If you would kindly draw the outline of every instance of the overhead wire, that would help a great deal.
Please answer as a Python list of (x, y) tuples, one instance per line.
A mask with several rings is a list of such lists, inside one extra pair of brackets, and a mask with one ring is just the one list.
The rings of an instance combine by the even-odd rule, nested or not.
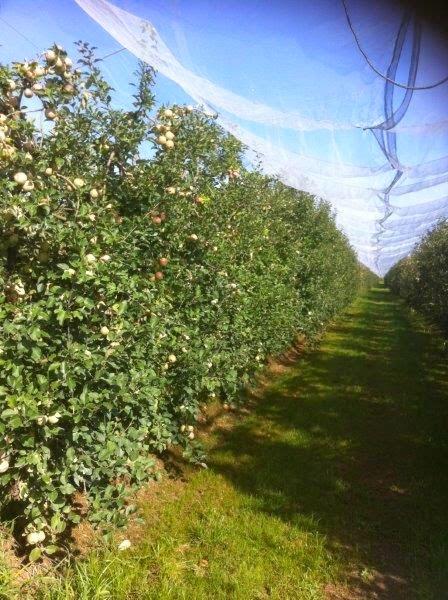
[(38, 46), (30, 39), (24, 34), (12, 25), (2, 17), (0, 15), (0, 21), (1, 21), (16, 33), (24, 39), (38, 50), (39, 50)]
[(341, 0), (342, 6), (343, 6), (347, 22), (356, 43), (358, 49), (363, 56), (370, 68), (379, 76), (386, 81), (402, 89), (416, 91), (433, 89), (447, 82), (448, 82), (448, 76), (447, 76), (432, 84), (417, 86), (411, 86), (398, 82), (384, 74), (375, 66), (363, 48), (353, 25), (349, 12), (346, 0)]
[[(22, 32), (16, 28), (4, 18), (0, 16), (0, 21), (2, 22), (17, 34), (38, 50), (40, 50), (36, 43), (35, 43)], [(106, 55), (100, 58), (100, 60), (104, 60), (110, 57), (127, 50), (127, 49), (123, 47)]]

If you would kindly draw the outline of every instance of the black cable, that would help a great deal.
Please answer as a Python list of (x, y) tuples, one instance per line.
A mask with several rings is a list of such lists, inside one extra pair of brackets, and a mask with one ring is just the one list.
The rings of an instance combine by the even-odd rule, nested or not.
[(398, 82), (388, 77), (379, 71), (371, 61), (361, 45), (352, 23), (348, 10), (346, 0), (341, 0), (349, 27), (352, 33), (359, 51), (363, 56), (367, 63), (374, 72), (386, 81), (396, 86), (407, 90), (411, 90), (415, 91), (432, 89), (439, 86), (448, 81), (448, 76), (433, 84), (422, 86), (409, 86)]

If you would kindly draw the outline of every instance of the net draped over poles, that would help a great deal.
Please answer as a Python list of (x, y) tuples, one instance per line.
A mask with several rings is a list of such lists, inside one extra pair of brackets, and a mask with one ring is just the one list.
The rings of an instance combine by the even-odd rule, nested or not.
[[(390, 3), (347, 0), (296, 1), (290, 15), (276, 13), (273, 3), (257, 2), (257, 9), (266, 4), (269, 13), (263, 23), (245, 20), (248, 11), (242, 5), (240, 19), (235, 5), (234, 19), (220, 24), (218, 40), (204, 25), (204, 17), (197, 9), (170, 10), (170, 3), (133, 3), (132, 12), (104, 0), (76, 0), (77, 4), (124, 47), (180, 86), (196, 102), (217, 115), (219, 123), (248, 147), (249, 156), (256, 156), (265, 172), (279, 177), (284, 183), (328, 201), (335, 210), (338, 225), (347, 235), (363, 263), (382, 274), (408, 253), (423, 235), (448, 213), (448, 52), (444, 42), (411, 12)], [(210, 4), (207, 25), (213, 30), (213, 17), (219, 18), (219, 12)], [(285, 36), (285, 21), (294, 18), (298, 21), (290, 25)], [(169, 46), (163, 31), (178, 41)], [(227, 24), (228, 35), (221, 34)]]

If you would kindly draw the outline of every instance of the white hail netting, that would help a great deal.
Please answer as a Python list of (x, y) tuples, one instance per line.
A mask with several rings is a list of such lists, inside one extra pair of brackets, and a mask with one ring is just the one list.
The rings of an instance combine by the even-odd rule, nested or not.
[[(447, 49), (442, 41), (410, 14), (378, 1), (298, 0), (293, 11), (298, 21), (294, 36), (285, 37), (282, 28), (267, 23), (261, 32), (248, 20), (244, 22), (245, 7), (241, 5), (241, 19), (236, 8), (227, 35), (211, 36), (197, 12), (186, 13), (187, 18), (170, 13), (168, 1), (157, 11), (157, 2), (135, 4), (135, 10), (150, 12), (151, 23), (104, 0), (75, 0), (81, 7), (125, 48), (175, 82), (197, 102), (219, 115), (219, 123), (258, 155), (265, 171), (278, 176), (284, 183), (329, 201), (335, 210), (338, 224), (347, 235), (358, 253), (360, 260), (380, 274), (409, 252), (422, 235), (448, 213), (448, 85), (444, 79), (448, 73)], [(174, 31), (173, 44), (182, 58), (177, 58), (153, 25), (168, 35)], [(211, 2), (208, 26), (214, 14)], [(200, 70), (212, 73), (209, 77), (200, 75)]]

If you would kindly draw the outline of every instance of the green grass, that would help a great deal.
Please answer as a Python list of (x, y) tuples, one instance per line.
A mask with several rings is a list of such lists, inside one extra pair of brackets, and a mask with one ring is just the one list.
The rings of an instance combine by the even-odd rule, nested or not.
[(448, 370), (440, 339), (383, 288), (377, 288), (358, 300), (325, 337), (319, 349), (310, 352), (278, 376), (251, 403), (251, 412), (231, 428), (223, 426), (212, 436), (209, 469), (190, 474), (187, 483), (172, 481), (160, 484), (160, 493), (144, 495), (143, 510), (147, 523), (132, 550), (121, 552), (101, 550), (76, 563), (61, 580), (34, 581), (36, 597), (48, 599), (238, 599), (407, 598), (443, 600), (448, 592), (448, 473), (447, 464)]

